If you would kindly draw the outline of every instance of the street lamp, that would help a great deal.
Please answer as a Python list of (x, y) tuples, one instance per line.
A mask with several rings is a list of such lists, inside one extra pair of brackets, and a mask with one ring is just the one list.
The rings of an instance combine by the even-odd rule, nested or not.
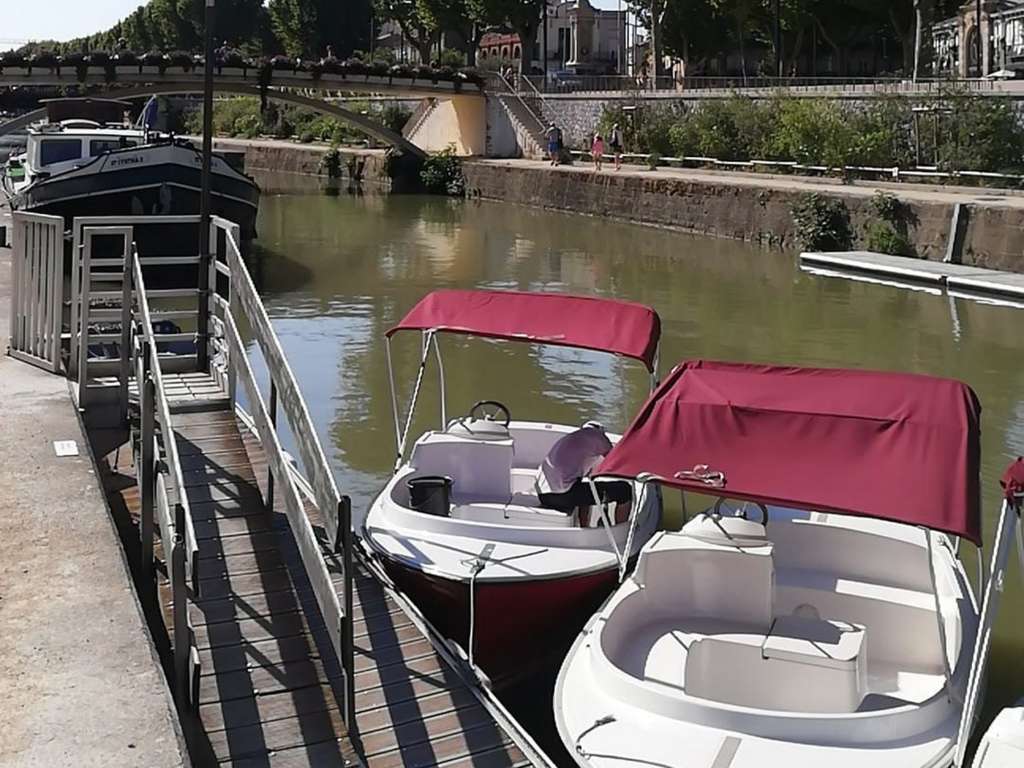
[(200, 265), (198, 282), (199, 300), (201, 309), (198, 314), (197, 331), (197, 363), (200, 370), (205, 370), (208, 364), (209, 312), (202, 310), (209, 304), (209, 291), (217, 288), (209, 285), (209, 267), (211, 255), (210, 242), (212, 144), (213, 124), (214, 23), (215, 19), (215, 0), (205, 0), (205, 51), (204, 74), (202, 158), (199, 233), (199, 257)]

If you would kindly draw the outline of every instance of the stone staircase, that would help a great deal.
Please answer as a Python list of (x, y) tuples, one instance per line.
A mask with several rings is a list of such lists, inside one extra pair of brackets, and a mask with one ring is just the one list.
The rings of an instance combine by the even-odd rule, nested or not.
[(546, 140), (545, 133), (546, 126), (540, 117), (526, 103), (518, 94), (498, 94), (496, 97), (509, 119), (515, 131), (518, 144), (524, 157), (535, 159), (542, 159), (545, 155)]
[(437, 108), (438, 101), (435, 97), (430, 97), (422, 100), (417, 108), (406, 123), (402, 130), (403, 137), (415, 143), (414, 138), (416, 133), (425, 122), (433, 111)]

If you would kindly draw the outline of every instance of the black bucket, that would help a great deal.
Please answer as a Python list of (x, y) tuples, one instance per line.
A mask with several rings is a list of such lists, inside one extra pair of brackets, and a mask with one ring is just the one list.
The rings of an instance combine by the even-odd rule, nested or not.
[(407, 481), (410, 497), (410, 507), (416, 511), (427, 514), (445, 517), (449, 516), (449, 502), (452, 483), (451, 478), (442, 476), (420, 476)]

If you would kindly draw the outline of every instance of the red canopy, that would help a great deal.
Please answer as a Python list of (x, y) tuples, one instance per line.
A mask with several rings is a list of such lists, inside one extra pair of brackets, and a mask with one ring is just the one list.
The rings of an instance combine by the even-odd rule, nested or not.
[[(678, 366), (651, 396), (622, 439), (596, 471), (601, 474), (633, 477), (650, 472), (675, 487), (799, 508), (881, 518), (947, 532), (980, 543), (979, 430), (980, 405), (973, 391), (961, 382), (918, 375), (850, 370), (813, 369), (692, 361)], [(724, 475), (724, 487), (713, 488), (692, 474), (699, 464)]]
[(641, 360), (652, 372), (660, 333), (660, 318), (653, 309), (638, 303), (553, 293), (442, 289), (428, 294), (394, 327), (387, 332), (388, 337), (400, 330), (437, 330), (493, 338), (575, 347), (608, 352)]

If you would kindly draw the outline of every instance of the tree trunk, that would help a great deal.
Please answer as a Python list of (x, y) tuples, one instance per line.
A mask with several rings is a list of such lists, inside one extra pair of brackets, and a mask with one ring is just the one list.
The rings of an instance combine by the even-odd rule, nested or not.
[(539, 23), (534, 23), (528, 28), (518, 28), (516, 31), (520, 39), (520, 49), (521, 53), (519, 69), (520, 75), (527, 76), (531, 74), (531, 66), (536, 38)]
[(799, 74), (799, 58), (802, 51), (803, 40), (805, 32), (805, 29), (802, 25), (797, 31), (794, 43), (791, 49), (789, 68), (790, 75), (795, 76)]

